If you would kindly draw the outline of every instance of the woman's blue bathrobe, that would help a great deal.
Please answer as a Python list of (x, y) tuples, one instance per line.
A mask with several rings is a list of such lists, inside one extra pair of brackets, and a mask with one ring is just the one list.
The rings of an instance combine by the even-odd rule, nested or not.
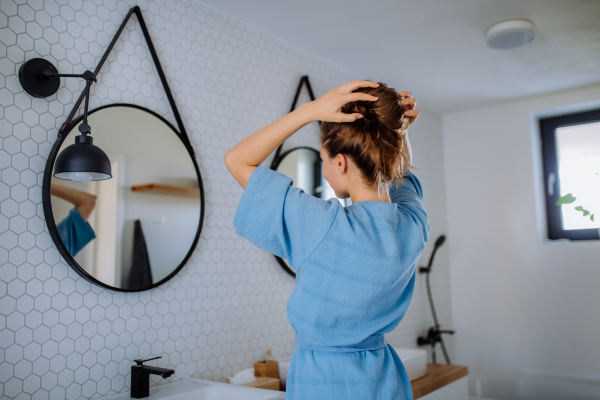
[(245, 189), (234, 218), (236, 233), (261, 248), (286, 259), (297, 272), (296, 282), (287, 306), (288, 319), (295, 331), (296, 345), (288, 374), (286, 400), (347, 399), (412, 399), (412, 390), (404, 367), (395, 351), (385, 340), (384, 333), (392, 331), (404, 316), (414, 291), (416, 264), (428, 240), (429, 230), (427, 214), (422, 205), (422, 190), (419, 180), (412, 174), (405, 176), (403, 185), (390, 191), (392, 203), (365, 201), (343, 207), (336, 198), (326, 201), (309, 195), (299, 188), (292, 187), (292, 180), (285, 175), (259, 166), (253, 173)]

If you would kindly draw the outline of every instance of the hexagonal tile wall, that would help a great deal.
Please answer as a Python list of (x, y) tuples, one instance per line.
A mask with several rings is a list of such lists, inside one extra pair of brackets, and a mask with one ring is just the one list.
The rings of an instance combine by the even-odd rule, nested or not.
[[(195, 1), (37, 0), (2, 0), (0, 7), (0, 395), (4, 398), (90, 398), (128, 391), (131, 360), (137, 357), (162, 356), (157, 365), (176, 369), (171, 381), (195, 377), (221, 381), (262, 358), (267, 347), (272, 348), (274, 358), (292, 355), (295, 335), (286, 318), (286, 303), (295, 282), (270, 255), (234, 234), (233, 216), (242, 191), (224, 167), (223, 155), (233, 144), (287, 112), (300, 77), (307, 73), (318, 96), (358, 75), (261, 32)], [(205, 187), (206, 214), (201, 239), (191, 259), (178, 275), (159, 288), (139, 293), (112, 292), (88, 283), (67, 265), (52, 242), (44, 220), (41, 186), (45, 163), (59, 128), (83, 89), (84, 81), (63, 78), (58, 93), (46, 99), (32, 98), (23, 91), (16, 75), (22, 62), (40, 56), (55, 64), (61, 73), (79, 73), (95, 67), (130, 7), (139, 4), (196, 154)], [(113, 103), (133, 103), (154, 111), (176, 124), (135, 16), (129, 22), (92, 87), (90, 109)], [(285, 146), (319, 146), (317, 123), (313, 123), (291, 138)], [(419, 315), (409, 324), (424, 326)], [(152, 384), (166, 383), (161, 378), (152, 377)], [(298, 104), (309, 100), (304, 92)]]

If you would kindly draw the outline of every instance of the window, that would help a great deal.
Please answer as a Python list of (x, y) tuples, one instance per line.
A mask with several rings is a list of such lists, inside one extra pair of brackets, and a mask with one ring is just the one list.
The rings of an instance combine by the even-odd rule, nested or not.
[(600, 215), (600, 109), (556, 117), (541, 119), (540, 125), (545, 183), (546, 213), (549, 239), (593, 240), (599, 239)]

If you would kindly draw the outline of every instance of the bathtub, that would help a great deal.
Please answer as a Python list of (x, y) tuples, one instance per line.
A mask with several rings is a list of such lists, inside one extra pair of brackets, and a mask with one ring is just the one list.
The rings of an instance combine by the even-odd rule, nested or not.
[(546, 375), (477, 369), (469, 368), (469, 394), (471, 400), (590, 400), (600, 400), (600, 380), (576, 378)]

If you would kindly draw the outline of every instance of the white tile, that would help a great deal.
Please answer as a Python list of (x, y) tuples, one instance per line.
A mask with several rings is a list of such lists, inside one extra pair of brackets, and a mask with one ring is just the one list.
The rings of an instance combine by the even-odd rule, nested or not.
[(66, 398), (66, 392), (64, 388), (59, 386), (58, 386), (51, 390), (50, 391), (50, 399), (53, 400), (61, 400)]
[(82, 395), (87, 398), (91, 398), (95, 393), (96, 395), (96, 382), (95, 382), (91, 380), (87, 380), (82, 386)]
[(23, 382), (23, 391), (28, 394), (33, 394), (38, 391), (39, 388), (40, 390), (41, 384), (41, 378), (35, 375), (29, 375)]
[(111, 380), (106, 377), (102, 377), (97, 383), (97, 392), (100, 394), (104, 395), (108, 393), (111, 389)]
[(26, 378), (32, 373), (32, 363), (26, 360), (22, 360), (15, 365), (14, 373), (15, 377), (16, 377), (22, 380)]
[(48, 359), (44, 357), (40, 357), (33, 362), (33, 373), (38, 376), (42, 377), (47, 373), (48, 373), (50, 367), (50, 363)]
[(40, 326), (34, 330), (34, 338), (36, 342), (43, 345), (44, 344), (50, 339), (50, 330), (48, 327), (44, 326)]
[(51, 390), (56, 387), (56, 386), (58, 382), (58, 375), (54, 372), (46, 372), (41, 378), (41, 387), (46, 390)]
[(24, 352), (23, 347), (16, 344), (14, 344), (10, 346), (5, 350), (5, 361), (11, 364), (15, 365), (23, 359)]
[[(20, 281), (25, 282), (30, 281), (33, 277), (33, 270), (29, 264), (24, 264), (19, 267), (18, 272), (18, 277)], [(8, 292), (7, 288), (8, 286), (5, 282), (1, 282), (0, 285), (0, 295), (4, 295)]]
[(19, 395), (19, 394), (22, 390), (22, 380), (21, 380), (17, 378), (12, 378), (5, 383), (4, 388), (4, 393), (8, 396), (12, 398), (14, 398)]
[[(15, 168), (11, 167), (8, 168), (3, 170), (2, 173), (2, 178), (3, 182), (10, 186), (12, 186), (16, 185), (19, 181), (19, 173)], [(2, 205), (3, 207), (6, 202), (3, 202)], [(17, 153), (15, 151), (13, 154)], [(6, 144), (6, 139), (5, 142)], [(6, 150), (6, 145), (5, 148)], [(12, 216), (14, 215), (9, 215)]]
[(82, 386), (79, 384), (75, 382), (76, 383), (72, 383), (67, 387), (66, 392), (66, 398), (80, 398), (82, 393)]
[[(10, 230), (17, 234), (24, 233), (27, 228), (27, 220), (21, 215), (16, 215), (10, 219)], [(16, 185), (11, 188), (11, 196), (14, 196), (14, 198), (19, 198), (20, 194), (19, 193), (19, 185)]]
[(24, 359), (28, 360), (32, 362), (36, 361), (40, 356), (41, 358), (41, 345), (35, 342), (30, 342), (32, 343), (27, 344), (24, 349)]
[(14, 265), (19, 266), (25, 262), (26, 258), (26, 251), (19, 247), (16, 248), (14, 248), (9, 251), (9, 261)]
[(68, 369), (63, 369), (58, 375), (58, 384), (63, 387), (67, 387), (72, 383), (74, 379), (74, 372)]
[[(18, 312), (19, 311), (14, 311), (16, 312), (13, 312), (9, 315), (8, 316), (6, 320), (6, 327), (11, 330), (15, 332), (24, 327), (25, 320), (24, 315)], [(13, 281), (13, 286), (16, 282), (20, 282), (18, 281), (14, 282)], [(9, 287), (9, 296), (10, 294), (10, 285)]]

